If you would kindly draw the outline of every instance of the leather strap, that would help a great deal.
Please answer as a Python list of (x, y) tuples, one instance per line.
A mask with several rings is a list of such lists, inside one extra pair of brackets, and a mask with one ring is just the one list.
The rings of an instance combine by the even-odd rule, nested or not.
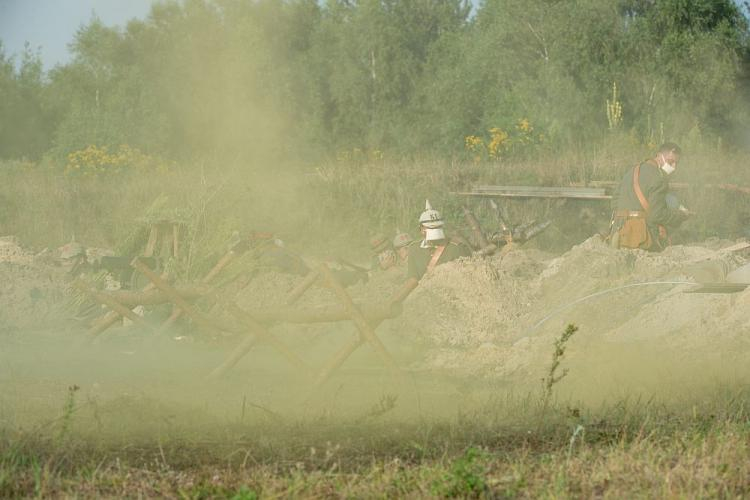
[(640, 164), (635, 167), (633, 173), (633, 188), (636, 195), (644, 211), (648, 213), (650, 207), (648, 202), (641, 189), (639, 180), (640, 174)]
[(429, 272), (436, 266), (439, 259), (444, 251), (446, 247), (445, 245), (441, 245), (436, 247), (433, 253), (430, 261), (428, 264), (426, 272)]

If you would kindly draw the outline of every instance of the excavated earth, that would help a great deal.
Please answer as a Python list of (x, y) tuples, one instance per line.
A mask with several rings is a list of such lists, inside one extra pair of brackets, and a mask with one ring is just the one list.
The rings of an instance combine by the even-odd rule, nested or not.
[[(748, 251), (721, 252), (736, 242), (712, 239), (697, 245), (674, 246), (658, 254), (634, 250), (613, 250), (596, 235), (559, 256), (521, 246), (488, 258), (470, 258), (438, 266), (405, 301), (402, 316), (386, 321), (378, 331), (392, 344), (407, 345), (420, 354), (407, 360), (412, 369), (494, 379), (539, 380), (549, 365), (553, 342), (571, 322), (580, 328), (569, 344), (565, 359), (586, 366), (579, 375), (597, 378), (597, 371), (632, 358), (660, 357), (666, 353), (679, 363), (699, 359), (746, 366), (750, 352), (750, 289), (735, 293), (688, 293), (700, 283), (724, 282), (730, 272), (748, 264)], [(65, 306), (66, 272), (45, 254), (37, 255), (24, 251), (13, 238), (0, 239), (0, 332), (53, 329), (71, 318)], [(278, 306), (303, 277), (264, 271), (235, 297), (239, 307), (255, 310)], [(367, 303), (383, 301), (398, 289), (404, 278), (402, 269), (373, 274), (368, 281), (347, 289), (356, 302)], [(303, 350), (326, 336), (339, 335), (339, 327), (322, 324), (305, 326), (289, 325), (273, 329)], [(299, 309), (338, 304), (332, 291), (315, 285), (296, 303)]]
[(47, 251), (36, 254), (22, 248), (14, 237), (0, 237), (0, 334), (22, 330), (48, 329), (56, 327), (64, 316), (66, 270), (54, 265)]

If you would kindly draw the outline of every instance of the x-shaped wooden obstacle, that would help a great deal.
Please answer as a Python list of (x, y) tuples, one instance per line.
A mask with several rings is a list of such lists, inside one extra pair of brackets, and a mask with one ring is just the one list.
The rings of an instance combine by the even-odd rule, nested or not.
[[(73, 287), (84, 292), (93, 300), (107, 306), (110, 310), (95, 321), (88, 331), (90, 337), (97, 337), (124, 317), (148, 330), (155, 330), (154, 326), (146, 322), (133, 310), (135, 306), (160, 304), (171, 300), (175, 302), (172, 313), (169, 317), (160, 327), (156, 328), (157, 332), (162, 332), (174, 323), (186, 311), (196, 323), (206, 325), (200, 314), (187, 304), (187, 301), (194, 300), (205, 295), (210, 291), (209, 286), (216, 276), (239, 256), (247, 250), (247, 245), (244, 241), (233, 246), (214, 266), (204, 277), (198, 286), (190, 287), (184, 287), (178, 290), (167, 284), (167, 274), (156, 275), (144, 262), (137, 258), (132, 261), (131, 265), (149, 279), (149, 283), (144, 286), (140, 291), (130, 291), (102, 292), (92, 288), (79, 279), (73, 283)], [(177, 306), (181, 302), (185, 307)], [(217, 328), (211, 327), (212, 332)]]
[(302, 324), (352, 321), (358, 329), (358, 336), (342, 347), (314, 376), (314, 387), (321, 386), (361, 345), (369, 344), (387, 367), (395, 372), (399, 371), (397, 363), (377, 336), (376, 329), (383, 321), (400, 315), (402, 303), (418, 284), (416, 279), (409, 279), (398, 292), (385, 303), (368, 305), (357, 305), (342, 285), (338, 282), (325, 264), (320, 264), (294, 289), (289, 294), (286, 301), (288, 306), (293, 305), (319, 278), (333, 291), (342, 307), (301, 310), (289, 307), (280, 309), (251, 312), (244, 311), (232, 303), (228, 308), (229, 312), (247, 327), (248, 334), (223, 363), (210, 373), (209, 378), (219, 378), (229, 370), (260, 341), (264, 341), (273, 347), (283, 355), (294, 365), (309, 374), (313, 374), (312, 369), (271, 334), (262, 324), (269, 323), (298, 323)]
[[(198, 286), (186, 287), (176, 287), (169, 283), (164, 275), (159, 275), (137, 257), (130, 264), (150, 281), (141, 292), (122, 291), (105, 292), (92, 289), (79, 280), (73, 285), (85, 292), (93, 299), (111, 309), (88, 332), (97, 336), (122, 316), (148, 330), (159, 332), (165, 325), (157, 329), (132, 310), (133, 306), (173, 303), (173, 312), (166, 324), (181, 314), (189, 317), (196, 326), (210, 334), (218, 334), (222, 332), (245, 333), (245, 337), (224, 362), (209, 374), (209, 378), (219, 378), (227, 372), (255, 346), (260, 342), (264, 342), (276, 350), (294, 366), (307, 374), (314, 375), (314, 387), (321, 386), (362, 345), (369, 343), (386, 367), (395, 372), (399, 371), (397, 364), (377, 335), (376, 330), (383, 321), (401, 315), (402, 303), (418, 284), (417, 279), (409, 279), (387, 302), (376, 304), (357, 304), (324, 263), (311, 271), (298, 286), (289, 293), (286, 299), (286, 307), (260, 311), (244, 311), (232, 301), (226, 305), (227, 311), (239, 322), (240, 326), (220, 319), (207, 316), (196, 308), (190, 301), (213, 294), (207, 285), (218, 272), (232, 260), (233, 256), (229, 254), (218, 262)], [(282, 323), (308, 324), (336, 322), (353, 321), (358, 331), (358, 335), (338, 351), (317, 373), (293, 351), (270, 332), (267, 325)], [(340, 303), (339, 307), (300, 309), (292, 307), (313, 284), (320, 280), (332, 290)]]

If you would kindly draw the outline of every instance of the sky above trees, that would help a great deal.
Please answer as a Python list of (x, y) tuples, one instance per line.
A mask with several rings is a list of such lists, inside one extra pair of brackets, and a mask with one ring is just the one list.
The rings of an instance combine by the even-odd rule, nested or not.
[(24, 45), (28, 42), (33, 51), (39, 50), (44, 67), (48, 70), (56, 65), (69, 62), (71, 55), (68, 46), (79, 27), (88, 23), (95, 14), (106, 25), (124, 25), (129, 19), (146, 17), (154, 0), (0, 0), (0, 37), (6, 53), (10, 55), (19, 54), (24, 50)]

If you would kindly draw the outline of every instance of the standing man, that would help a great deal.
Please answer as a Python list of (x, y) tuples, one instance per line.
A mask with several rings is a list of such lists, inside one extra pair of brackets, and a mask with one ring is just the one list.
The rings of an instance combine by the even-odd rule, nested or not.
[(688, 218), (689, 212), (683, 205), (674, 202), (675, 198), (669, 192), (668, 178), (676, 170), (681, 151), (677, 144), (669, 142), (661, 145), (655, 157), (629, 169), (621, 181), (612, 200), (613, 216), (610, 237), (611, 245), (616, 248), (636, 248), (652, 251), (660, 251), (670, 244), (669, 232), (675, 229)]
[(465, 245), (457, 241), (447, 239), (443, 229), (444, 224), (441, 216), (438, 211), (433, 209), (427, 199), (424, 212), (420, 215), (419, 222), (423, 240), (419, 243), (414, 243), (409, 246), (407, 278), (420, 279), (437, 265), (463, 257), (471, 256), (471, 249)]

